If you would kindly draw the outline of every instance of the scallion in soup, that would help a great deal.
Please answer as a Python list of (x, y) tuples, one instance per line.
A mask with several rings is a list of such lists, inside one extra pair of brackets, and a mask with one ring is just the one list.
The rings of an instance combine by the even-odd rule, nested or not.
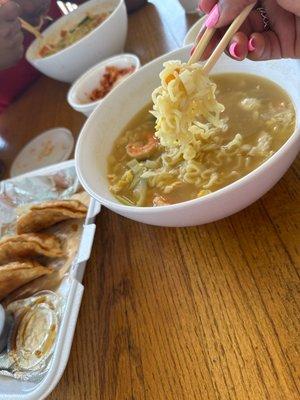
[(270, 157), (284, 144), (294, 131), (295, 125), (295, 110), (288, 95), (278, 86), (269, 80), (254, 75), (238, 74), (225, 74), (213, 76), (212, 81), (190, 68), (181, 69), (182, 64), (178, 62), (165, 63), (165, 69), (161, 74), (162, 86), (153, 93), (154, 106), (149, 104), (133, 118), (116, 141), (108, 160), (108, 177), (111, 191), (118, 200), (124, 204), (142, 206), (159, 206), (178, 203), (207, 195), (243, 177), (255, 169)]

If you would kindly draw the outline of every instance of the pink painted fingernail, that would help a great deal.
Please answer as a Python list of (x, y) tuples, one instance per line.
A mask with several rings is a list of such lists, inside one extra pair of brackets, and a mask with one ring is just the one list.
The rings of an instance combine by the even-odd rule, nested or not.
[(216, 4), (213, 8), (208, 16), (207, 16), (205, 24), (207, 28), (213, 28), (217, 24), (220, 17), (220, 14), (218, 4)]
[(255, 39), (253, 38), (251, 38), (248, 43), (248, 48), (249, 52), (253, 52), (255, 49), (256, 48), (255, 43)]
[(194, 46), (193, 46), (190, 52), (190, 56), (192, 56), (194, 52), (196, 47)]
[(233, 42), (230, 46), (229, 48), (229, 52), (231, 56), (237, 59), (241, 58), (240, 57), (240, 55), (238, 51), (238, 46), (237, 42)]

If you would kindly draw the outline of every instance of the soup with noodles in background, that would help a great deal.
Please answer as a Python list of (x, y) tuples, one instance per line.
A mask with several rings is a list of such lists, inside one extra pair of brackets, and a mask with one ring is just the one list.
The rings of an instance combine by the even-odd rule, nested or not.
[(38, 53), (41, 58), (46, 57), (54, 54), (64, 49), (83, 38), (83, 37), (87, 35), (93, 30), (99, 26), (107, 19), (111, 12), (105, 12), (100, 14), (88, 14), (78, 23), (70, 28), (62, 29), (59, 36), (60, 36), (58, 40), (52, 42), (48, 41), (41, 47)]
[[(116, 141), (108, 160), (108, 178), (111, 191), (118, 200), (126, 205), (149, 206), (159, 206), (173, 204), (197, 198), (215, 191), (243, 177), (255, 169), (270, 157), (284, 144), (294, 131), (295, 125), (295, 110), (287, 94), (278, 86), (272, 82), (258, 76), (243, 74), (224, 74), (210, 77), (215, 84), (214, 89), (222, 124), (212, 125), (209, 113), (206, 121), (195, 122), (199, 129), (195, 134), (196, 141), (187, 142), (184, 136), (173, 140), (173, 144), (158, 135), (165, 121), (157, 121), (158, 112), (154, 111), (155, 116), (149, 113), (153, 105), (148, 105), (127, 126)], [(206, 123), (210, 124), (210, 130), (201, 129)], [(167, 106), (162, 104), (157, 107), (164, 112)], [(154, 104), (160, 101), (159, 95), (154, 100)], [(167, 74), (166, 86), (169, 78)]]

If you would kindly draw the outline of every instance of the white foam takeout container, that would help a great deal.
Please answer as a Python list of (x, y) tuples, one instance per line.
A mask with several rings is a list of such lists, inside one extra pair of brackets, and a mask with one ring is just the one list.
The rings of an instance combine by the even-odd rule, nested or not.
[[(18, 380), (0, 375), (0, 400), (41, 400), (47, 397), (57, 385), (61, 378), (67, 364), (70, 352), (84, 288), (81, 282), (84, 274), (86, 264), (90, 256), (96, 227), (93, 220), (100, 211), (100, 204), (91, 199), (87, 215), (84, 224), (83, 232), (78, 250), (77, 261), (72, 267), (68, 275), (68, 291), (64, 310), (53, 355), (50, 363), (50, 367), (47, 373), (41, 381), (37, 383)], [(28, 173), (9, 180), (10, 182), (14, 182), (25, 177), (44, 175), (61, 171), (74, 165), (74, 160), (67, 161)]]

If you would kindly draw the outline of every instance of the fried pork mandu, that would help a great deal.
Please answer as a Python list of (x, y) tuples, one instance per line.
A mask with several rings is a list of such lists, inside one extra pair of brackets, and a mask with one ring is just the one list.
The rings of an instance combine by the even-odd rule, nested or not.
[(55, 200), (33, 205), (19, 216), (17, 223), (17, 233), (20, 234), (39, 231), (47, 228), (59, 222), (69, 219), (84, 218), (87, 212), (87, 206), (77, 199), (71, 199), (67, 200)]
[(18, 261), (9, 263), (0, 267), (0, 301), (6, 297), (10, 293), (29, 282), (37, 278), (52, 272), (52, 269), (43, 266), (39, 263), (35, 261), (29, 260), (25, 260), (23, 261)]
[(64, 255), (61, 242), (59, 238), (52, 234), (40, 233), (29, 233), (25, 234), (3, 237), (0, 241), (0, 265), (8, 262), (15, 261), (22, 258), (32, 258), (41, 255), (52, 258), (61, 257)]

